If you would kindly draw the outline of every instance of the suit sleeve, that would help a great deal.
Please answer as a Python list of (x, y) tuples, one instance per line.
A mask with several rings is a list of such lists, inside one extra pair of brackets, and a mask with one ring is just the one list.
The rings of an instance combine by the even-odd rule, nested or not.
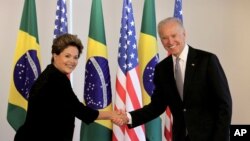
[(64, 80), (61, 87), (64, 89), (61, 89), (61, 90), (63, 94), (60, 94), (66, 96), (62, 99), (65, 99), (65, 104), (63, 104), (68, 106), (65, 106), (65, 109), (70, 109), (67, 111), (71, 111), (68, 113), (71, 113), (79, 119), (88, 124), (92, 122), (97, 119), (98, 115), (99, 115), (99, 111), (86, 106), (81, 102), (79, 100), (73, 91), (72, 87), (71, 86), (70, 82), (67, 77), (62, 78), (62, 80)]
[(222, 67), (218, 59), (215, 55), (212, 55), (209, 62), (208, 72), (209, 76), (208, 80), (211, 86), (212, 86), (211, 90), (213, 90), (213, 94), (215, 97), (214, 99), (217, 106), (217, 112), (216, 110), (217, 115), (217, 119), (215, 124), (214, 137), (213, 136), (214, 141), (217, 141), (228, 140), (229, 136), (229, 132), (231, 120), (232, 112), (232, 101), (228, 84), (227, 79), (224, 72)]
[(157, 117), (162, 113), (163, 113), (166, 108), (167, 103), (165, 100), (168, 98), (165, 98), (165, 96), (163, 92), (162, 84), (160, 82), (160, 76), (159, 69), (156, 67), (155, 71), (154, 80), (155, 87), (153, 95), (151, 97), (151, 102), (147, 105), (140, 109), (130, 112), (132, 119), (132, 124), (128, 126), (130, 127), (128, 128), (133, 128), (140, 125), (152, 120)]
[(83, 104), (83, 103), (79, 101), (77, 97), (76, 98), (75, 93), (72, 98), (74, 102), (73, 101), (74, 106), (73, 110), (74, 110), (76, 117), (80, 119), (84, 122), (88, 124), (94, 122), (92, 121), (96, 120), (99, 114), (99, 111), (95, 110), (84, 105)]

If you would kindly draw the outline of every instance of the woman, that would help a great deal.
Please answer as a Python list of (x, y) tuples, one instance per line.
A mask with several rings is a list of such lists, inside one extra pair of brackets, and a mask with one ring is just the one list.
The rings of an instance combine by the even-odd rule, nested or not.
[(69, 74), (74, 70), (77, 65), (79, 57), (82, 52), (83, 46), (80, 40), (74, 35), (69, 34), (65, 34), (60, 36), (53, 41), (52, 50), (52, 58), (51, 63), (41, 74), (31, 88), (26, 119), (24, 125), (20, 127), (15, 136), (15, 141), (71, 141), (73, 136), (74, 129), (74, 125), (75, 117), (80, 119), (86, 123), (90, 123), (97, 119), (117, 119), (119, 115), (114, 112), (110, 112), (106, 111), (100, 112), (85, 106), (80, 102), (74, 93), (71, 86), (70, 81), (67, 76)]

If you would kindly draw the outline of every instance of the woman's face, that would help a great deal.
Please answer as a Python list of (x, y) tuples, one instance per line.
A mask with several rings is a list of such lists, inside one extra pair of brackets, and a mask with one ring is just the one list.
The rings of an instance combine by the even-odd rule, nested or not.
[(77, 47), (73, 46), (69, 46), (66, 48), (58, 55), (54, 53), (53, 55), (54, 61), (53, 63), (56, 68), (60, 71), (65, 74), (69, 74), (74, 70), (77, 65), (79, 56), (79, 53)]

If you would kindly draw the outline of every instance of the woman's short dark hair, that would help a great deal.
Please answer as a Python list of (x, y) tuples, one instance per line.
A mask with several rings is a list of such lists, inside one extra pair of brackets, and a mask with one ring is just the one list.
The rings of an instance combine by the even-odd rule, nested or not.
[[(74, 35), (66, 33), (67, 34), (63, 34), (59, 36), (53, 40), (52, 51), (51, 50), (52, 56), (54, 53), (58, 55), (65, 49), (69, 46), (74, 46), (78, 49), (79, 55), (78, 57), (80, 57), (81, 52), (82, 54), (83, 46), (80, 39), (76, 36), (78, 35)], [(53, 56), (52, 57), (51, 62), (53, 63), (54, 61)]]

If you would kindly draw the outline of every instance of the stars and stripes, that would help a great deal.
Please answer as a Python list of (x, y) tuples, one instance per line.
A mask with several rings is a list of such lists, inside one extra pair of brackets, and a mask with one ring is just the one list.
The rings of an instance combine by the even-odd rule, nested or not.
[[(65, 33), (68, 33), (68, 29), (67, 16), (67, 9), (66, 0), (59, 0), (57, 1), (56, 12), (55, 22), (54, 33), (53, 38), (55, 38)], [(67, 75), (70, 80), (70, 76), (71, 78), (72, 76), (73, 75), (69, 74)]]
[(57, 1), (56, 14), (55, 22), (54, 33), (54, 38), (55, 38), (60, 35), (66, 33), (68, 33), (68, 26), (67, 19), (67, 15), (66, 0), (59, 0)]
[[(164, 135), (166, 139), (166, 141), (172, 141), (172, 131), (173, 119), (171, 111), (169, 107), (167, 107), (165, 114), (166, 117), (164, 129)], [(183, 17), (182, 4), (182, 0), (175, 0), (174, 11), (174, 17), (179, 18), (183, 23)]]
[(164, 134), (166, 141), (172, 141), (172, 132), (173, 118), (172, 114), (169, 107), (168, 106), (165, 112), (166, 119), (165, 120), (164, 130)]
[(182, 0), (175, 0), (174, 14), (174, 17), (178, 18), (182, 21), (183, 21), (183, 17), (182, 13), (183, 15), (182, 6)]
[[(138, 73), (138, 57), (136, 37), (135, 26), (132, 5), (131, 0), (123, 0), (123, 6), (121, 22), (120, 37), (119, 41), (118, 64), (118, 68), (116, 82), (116, 88), (115, 105), (114, 109), (124, 109), (127, 111), (132, 111), (142, 107), (142, 95), (141, 90)], [(131, 129), (129, 129), (125, 126), (119, 127), (115, 125), (113, 127), (113, 141), (142, 141), (146, 140), (145, 137), (145, 132), (144, 125)]]

